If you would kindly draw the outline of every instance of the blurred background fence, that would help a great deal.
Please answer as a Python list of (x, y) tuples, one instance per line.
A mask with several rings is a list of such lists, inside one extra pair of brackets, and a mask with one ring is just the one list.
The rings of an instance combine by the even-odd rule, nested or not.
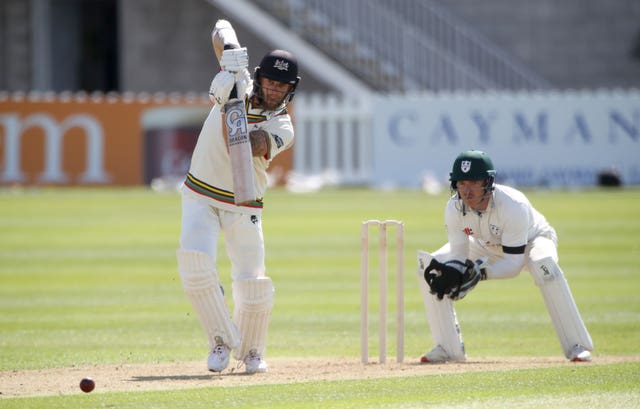
[(408, 0), (404, 1), (362, 0), (185, 0), (178, 2), (166, 0), (3, 0), (0, 4), (0, 185), (116, 185), (149, 184), (154, 180), (177, 181), (184, 175), (201, 122), (210, 106), (204, 93), (218, 68), (210, 43), (210, 30), (219, 17), (231, 20), (242, 43), (249, 47), (251, 67), (257, 65), (262, 55), (271, 48), (287, 48), (299, 57), (302, 80), (291, 110), (296, 124), (296, 144), (291, 152), (276, 158), (272, 166), (273, 182), (308, 189), (330, 184), (387, 187), (414, 187), (446, 183), (448, 165), (459, 149), (482, 148), (494, 156), (504, 180), (527, 186), (588, 186), (598, 183), (602, 174), (609, 174), (626, 184), (640, 184), (637, 158), (640, 129), (640, 3), (636, 0), (541, 0), (534, 2), (523, 0)]
[[(368, 98), (343, 97), (335, 94), (301, 94), (296, 97), (291, 111), (296, 125), (296, 141), (290, 156), (277, 157), (272, 167), (273, 182), (299, 189), (319, 188), (326, 185), (419, 188), (429, 183), (446, 186), (450, 165), (460, 150), (481, 149), (491, 154), (498, 169), (498, 180), (521, 186), (594, 186), (602, 173), (615, 174), (624, 184), (640, 184), (640, 92), (636, 90), (599, 91), (452, 93), (403, 95), (373, 94)], [(79, 94), (17, 94), (0, 94), (0, 184), (51, 185), (125, 185), (148, 184), (158, 179), (170, 184), (180, 182), (186, 173), (201, 126), (211, 106), (206, 95), (127, 94), (123, 95)]]

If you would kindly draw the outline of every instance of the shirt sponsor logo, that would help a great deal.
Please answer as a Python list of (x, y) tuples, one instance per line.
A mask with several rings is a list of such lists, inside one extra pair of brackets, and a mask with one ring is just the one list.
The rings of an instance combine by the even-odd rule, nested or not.
[(227, 128), (229, 144), (231, 146), (249, 142), (246, 114), (244, 108), (244, 104), (241, 100), (228, 107), (225, 116), (225, 121)]

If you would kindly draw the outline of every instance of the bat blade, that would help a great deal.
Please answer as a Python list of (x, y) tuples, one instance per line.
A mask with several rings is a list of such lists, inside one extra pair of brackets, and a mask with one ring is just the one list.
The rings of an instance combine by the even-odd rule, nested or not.
[(234, 192), (234, 200), (236, 205), (246, 205), (256, 200), (256, 196), (254, 186), (254, 180), (253, 159), (249, 137), (247, 115), (244, 101), (239, 99), (235, 99), (225, 104), (223, 117), (232, 169)]
[[(237, 98), (236, 87), (234, 87), (229, 101), (223, 108), (222, 126), (227, 142), (232, 168), (234, 199), (235, 205), (246, 205), (256, 200), (254, 180), (253, 157), (249, 138), (247, 117), (245, 104), (243, 98)], [(212, 45), (219, 63), (225, 49), (241, 48), (236, 34), (231, 24), (226, 20), (218, 20), (212, 32)]]

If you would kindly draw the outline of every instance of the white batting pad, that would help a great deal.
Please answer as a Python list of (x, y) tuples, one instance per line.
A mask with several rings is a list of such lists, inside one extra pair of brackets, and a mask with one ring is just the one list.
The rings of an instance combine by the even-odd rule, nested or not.
[(274, 303), (274, 287), (271, 279), (267, 277), (260, 277), (255, 279), (239, 280), (233, 282), (234, 314), (234, 321), (239, 329), (242, 337), (241, 342), (238, 347), (234, 349), (234, 357), (239, 360), (243, 360), (246, 357), (250, 350), (255, 349), (260, 355), (264, 355), (270, 314)]
[(564, 275), (557, 262), (550, 257), (546, 257), (529, 263), (529, 269), (536, 284), (540, 288), (546, 306), (565, 356), (569, 358), (573, 346), (577, 344), (581, 345), (590, 351), (593, 351), (593, 343), (580, 315)]
[(424, 271), (431, 261), (433, 257), (430, 253), (420, 250), (418, 252), (418, 266), (417, 273), (420, 291), (424, 302), (425, 310), (433, 341), (435, 346), (439, 345), (443, 347), (448, 354), (451, 360), (458, 361), (462, 361), (466, 360), (466, 355), (459, 326), (454, 307), (453, 301), (446, 296), (442, 300), (438, 300), (437, 297), (429, 292), (429, 288), (424, 278)]
[(177, 250), (178, 268), (184, 290), (192, 305), (208, 338), (210, 349), (216, 345), (216, 335), (222, 338), (225, 344), (231, 348), (235, 348), (240, 342), (240, 338), (238, 330), (232, 321), (221, 289), (218, 275), (213, 260), (204, 252)]

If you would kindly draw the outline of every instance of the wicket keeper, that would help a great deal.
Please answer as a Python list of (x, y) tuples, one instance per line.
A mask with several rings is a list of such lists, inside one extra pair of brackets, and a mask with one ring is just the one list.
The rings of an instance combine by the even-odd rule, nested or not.
[(436, 363), (448, 361), (466, 361), (466, 354), (453, 303), (464, 297), (479, 281), (491, 279), (504, 279), (516, 277), (524, 268), (529, 271), (541, 292), (564, 355), (568, 360), (576, 362), (590, 361), (593, 343), (580, 315), (563, 272), (558, 264), (557, 239), (556, 232), (541, 213), (536, 210), (521, 191), (495, 183), (496, 172), (489, 156), (482, 151), (472, 150), (460, 153), (454, 162), (450, 175), (451, 188), (453, 193), (445, 208), (445, 223), (449, 242), (431, 255), (425, 252), (419, 252), (419, 281), (427, 318), (435, 347), (421, 357), (421, 363)]

